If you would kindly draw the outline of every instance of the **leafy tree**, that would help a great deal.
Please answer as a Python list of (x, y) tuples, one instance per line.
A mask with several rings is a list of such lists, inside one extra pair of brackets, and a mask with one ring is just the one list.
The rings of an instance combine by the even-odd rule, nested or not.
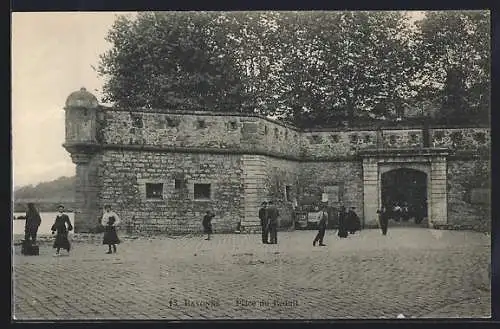
[(314, 12), (310, 13), (280, 13), (278, 20), (283, 50), (282, 95), (285, 115), (291, 121), (297, 124), (319, 125), (331, 125), (343, 120), (353, 121), (355, 116), (362, 116), (383, 108), (382, 114), (388, 114), (387, 109), (393, 108), (396, 115), (401, 115), (400, 110), (405, 99), (411, 96), (411, 77), (414, 71), (412, 47), (410, 43), (412, 32), (406, 25), (407, 18), (401, 13), (393, 12), (347, 12), (329, 13)]
[(490, 104), (490, 17), (487, 11), (448, 11), (444, 12), (427, 12), (422, 20), (417, 22), (419, 35), (418, 41), (419, 67), (419, 97), (424, 98), (438, 98), (443, 106), (441, 116), (448, 119), (457, 118), (470, 121), (471, 117), (478, 116), (487, 121)]
[(136, 19), (120, 16), (107, 36), (107, 40), (113, 44), (113, 48), (101, 56), (100, 74), (109, 78), (103, 88), (108, 101), (115, 102), (115, 106), (124, 107), (170, 108), (185, 110), (210, 110), (214, 108), (221, 110), (233, 110), (241, 100), (243, 88), (231, 56), (227, 54), (225, 25), (219, 24), (219, 15), (214, 13), (190, 12), (192, 13), (174, 12), (165, 13), (157, 12), (139, 13)]
[(167, 13), (142, 13), (134, 20), (122, 17), (117, 20), (108, 36), (114, 47), (101, 58), (100, 74), (110, 77), (104, 88), (106, 95), (119, 106), (209, 110), (257, 112), (302, 126), (335, 125), (347, 121), (351, 123), (370, 117), (388, 118), (403, 117), (405, 108), (418, 107), (419, 102), (438, 98), (444, 109), (462, 110), (467, 114), (489, 107), (489, 48), (484, 46), (489, 43), (489, 15), (484, 12), (448, 13), (428, 13), (414, 29), (410, 28), (408, 16), (401, 12), (228, 12), (188, 13), (171, 12)]

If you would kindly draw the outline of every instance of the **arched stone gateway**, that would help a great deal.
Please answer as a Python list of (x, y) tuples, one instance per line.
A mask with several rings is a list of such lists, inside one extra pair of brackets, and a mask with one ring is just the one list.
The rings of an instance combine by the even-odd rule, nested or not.
[(427, 207), (428, 193), (427, 184), (428, 176), (424, 171), (406, 168), (399, 168), (381, 173), (381, 205), (387, 209), (391, 209), (396, 205), (407, 207), (410, 217), (415, 218), (416, 222), (421, 222), (421, 219), (427, 217), (428, 211)]
[[(405, 150), (401, 149), (393, 150), (368, 150), (361, 153), (363, 160), (363, 190), (365, 227), (377, 225), (377, 210), (388, 202), (401, 201), (408, 201), (409, 197), (414, 202), (425, 202), (429, 226), (447, 223), (447, 165), (446, 158), (449, 150), (440, 148), (428, 148), (419, 150), (411, 149)], [(399, 188), (390, 190), (391, 186), (386, 185), (399, 183)]]

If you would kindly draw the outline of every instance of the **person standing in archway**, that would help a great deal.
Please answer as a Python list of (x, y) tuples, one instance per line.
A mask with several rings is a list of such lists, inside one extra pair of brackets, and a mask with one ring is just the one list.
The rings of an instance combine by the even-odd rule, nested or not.
[(410, 221), (408, 220), (410, 219), (409, 208), (408, 204), (406, 201), (403, 204), (402, 208), (401, 206), (401, 220), (404, 222)]
[(420, 203), (416, 206), (415, 207), (414, 215), (415, 217), (415, 223), (417, 224), (421, 224), (424, 218), (424, 206)]

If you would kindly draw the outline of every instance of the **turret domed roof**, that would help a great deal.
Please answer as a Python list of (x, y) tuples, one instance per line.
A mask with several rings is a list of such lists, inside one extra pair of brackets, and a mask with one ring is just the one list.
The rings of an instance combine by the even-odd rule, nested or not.
[(99, 104), (97, 98), (91, 93), (86, 90), (87, 89), (83, 87), (78, 91), (76, 91), (70, 94), (67, 99), (65, 103), (66, 107), (76, 107), (93, 108), (97, 108)]

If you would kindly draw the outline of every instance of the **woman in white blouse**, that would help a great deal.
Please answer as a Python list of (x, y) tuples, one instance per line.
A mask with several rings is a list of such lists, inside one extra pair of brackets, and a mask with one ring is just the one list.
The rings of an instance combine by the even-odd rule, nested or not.
[(105, 210), (102, 217), (101, 222), (105, 229), (103, 240), (103, 245), (108, 245), (109, 249), (107, 254), (112, 254), (112, 247), (115, 254), (117, 250), (116, 244), (119, 244), (120, 242), (116, 232), (116, 226), (118, 226), (121, 221), (119, 217), (115, 212), (111, 210), (111, 205), (105, 205)]

